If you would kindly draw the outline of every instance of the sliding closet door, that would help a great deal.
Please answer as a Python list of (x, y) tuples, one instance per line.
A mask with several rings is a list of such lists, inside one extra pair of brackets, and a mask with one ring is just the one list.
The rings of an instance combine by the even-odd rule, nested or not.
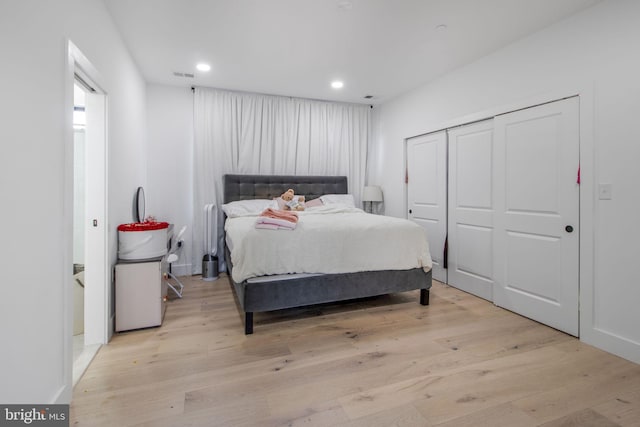
[(491, 301), (493, 294), (493, 221), (494, 207), (492, 167), (493, 157), (493, 120), (481, 122), (448, 130), (449, 158), (448, 205), (448, 283), (460, 289)]
[(447, 283), (447, 273), (443, 266), (443, 260), (444, 246), (447, 229), (447, 138), (446, 131), (410, 138), (407, 142), (407, 170), (408, 184), (407, 188), (408, 204), (408, 218), (421, 226), (426, 230), (433, 263), (432, 278)]
[(494, 150), (495, 227), (494, 278), (494, 300), (495, 304), (576, 336), (578, 335), (579, 189), (577, 181), (579, 162), (579, 131), (578, 98), (572, 98), (495, 117)]

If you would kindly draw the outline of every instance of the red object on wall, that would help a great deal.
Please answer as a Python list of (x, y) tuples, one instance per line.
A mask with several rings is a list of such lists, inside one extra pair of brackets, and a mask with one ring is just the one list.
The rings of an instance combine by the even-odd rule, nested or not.
[(580, 166), (579, 166), (577, 174), (577, 184), (580, 184), (581, 179), (580, 174)]

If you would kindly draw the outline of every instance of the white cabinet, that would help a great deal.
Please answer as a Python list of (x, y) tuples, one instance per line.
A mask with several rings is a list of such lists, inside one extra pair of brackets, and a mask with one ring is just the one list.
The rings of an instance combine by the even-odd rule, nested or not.
[(166, 307), (167, 286), (164, 277), (166, 266), (164, 258), (155, 260), (130, 262), (119, 262), (115, 268), (115, 309), (116, 313), (115, 320), (115, 328), (117, 332), (161, 325)]

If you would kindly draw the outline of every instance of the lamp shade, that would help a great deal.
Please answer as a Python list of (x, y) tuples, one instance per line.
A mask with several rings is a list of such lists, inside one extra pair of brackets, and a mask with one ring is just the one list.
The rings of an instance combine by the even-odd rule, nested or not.
[(378, 186), (365, 186), (364, 188), (362, 200), (366, 202), (379, 202), (383, 201), (383, 196), (381, 188)]

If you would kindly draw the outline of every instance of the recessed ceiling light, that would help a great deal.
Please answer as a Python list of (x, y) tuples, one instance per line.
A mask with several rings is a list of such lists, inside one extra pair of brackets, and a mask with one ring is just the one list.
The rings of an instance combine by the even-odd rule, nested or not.
[(205, 63), (200, 63), (195, 67), (200, 71), (206, 72), (211, 70), (211, 66)]
[(335, 81), (331, 82), (331, 87), (335, 89), (341, 89), (344, 85), (345, 84), (341, 81)]
[(440, 24), (435, 27), (436, 31), (441, 31), (439, 32), (446, 31), (448, 27), (446, 24), (445, 24)]

